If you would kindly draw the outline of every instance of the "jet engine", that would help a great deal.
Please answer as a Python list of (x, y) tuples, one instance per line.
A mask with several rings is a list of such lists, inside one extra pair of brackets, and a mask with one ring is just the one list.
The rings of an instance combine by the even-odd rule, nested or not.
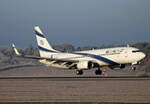
[(80, 61), (77, 65), (77, 69), (91, 69), (93, 67), (93, 63), (90, 61)]

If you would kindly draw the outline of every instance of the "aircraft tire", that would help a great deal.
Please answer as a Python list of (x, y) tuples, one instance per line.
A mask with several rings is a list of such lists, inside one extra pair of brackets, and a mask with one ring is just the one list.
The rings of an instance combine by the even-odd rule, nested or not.
[(102, 73), (103, 72), (99, 69), (95, 70), (95, 72), (96, 75), (101, 75)]
[(134, 67), (130, 68), (135, 71), (136, 69), (135, 65)]
[(83, 70), (76, 70), (76, 74), (78, 75), (82, 75), (83, 74)]

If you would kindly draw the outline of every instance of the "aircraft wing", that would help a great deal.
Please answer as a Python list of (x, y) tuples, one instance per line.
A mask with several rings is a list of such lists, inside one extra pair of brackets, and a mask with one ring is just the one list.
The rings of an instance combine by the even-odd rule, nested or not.
[(78, 62), (80, 61), (71, 60), (63, 59), (49, 58), (36, 56), (30, 55), (23, 55), (20, 53), (19, 52), (15, 46), (16, 45), (12, 44), (12, 47), (15, 53), (18, 57), (21, 57), (31, 59), (44, 60), (48, 60), (46, 61), (52, 62), (52, 61), (56, 63), (57, 63), (61, 64), (59, 65), (64, 64), (62, 65), (67, 64), (69, 68), (70, 68)]
[(21, 57), (25, 58), (36, 59), (43, 59), (51, 61), (55, 61), (64, 62), (79, 62), (77, 61), (64, 59), (49, 58), (41, 57), (29, 55), (22, 55)]

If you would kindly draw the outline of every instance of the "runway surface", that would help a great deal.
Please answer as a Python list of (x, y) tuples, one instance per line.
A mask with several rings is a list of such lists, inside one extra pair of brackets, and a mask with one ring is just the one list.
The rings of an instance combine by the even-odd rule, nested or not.
[(115, 76), (111, 77), (97, 76), (92, 77), (94, 76), (77, 76), (75, 77), (0, 77), (0, 80), (5, 79), (16, 79), (17, 80), (28, 79), (32, 80), (30, 79), (34, 80), (33, 79), (39, 80), (37, 79), (44, 79), (42, 80), (47, 79), (51, 81), (99, 81), (106, 80), (104, 81), (109, 80), (107, 81), (114, 80), (123, 80), (121, 81), (125, 80), (123, 81), (130, 80), (130, 81), (137, 80), (150, 80), (150, 77), (143, 77), (129, 76), (121, 76), (113, 77)]
[(116, 77), (74, 77), (22, 77), (1, 77), (0, 80), (0, 102), (105, 102), (109, 103), (110, 102), (114, 102), (119, 103), (117, 102), (130, 103), (150, 103), (150, 78), (144, 77), (120, 77), (122, 78)]

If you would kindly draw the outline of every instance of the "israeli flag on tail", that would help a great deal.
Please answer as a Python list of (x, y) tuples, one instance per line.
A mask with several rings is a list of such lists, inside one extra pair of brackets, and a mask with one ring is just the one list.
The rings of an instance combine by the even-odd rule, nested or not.
[(50, 57), (50, 55), (57, 53), (58, 53), (58, 51), (53, 49), (52, 47), (48, 42), (43, 33), (39, 27), (40, 26), (35, 26), (34, 29), (36, 36), (38, 46), (41, 58), (42, 57)]

